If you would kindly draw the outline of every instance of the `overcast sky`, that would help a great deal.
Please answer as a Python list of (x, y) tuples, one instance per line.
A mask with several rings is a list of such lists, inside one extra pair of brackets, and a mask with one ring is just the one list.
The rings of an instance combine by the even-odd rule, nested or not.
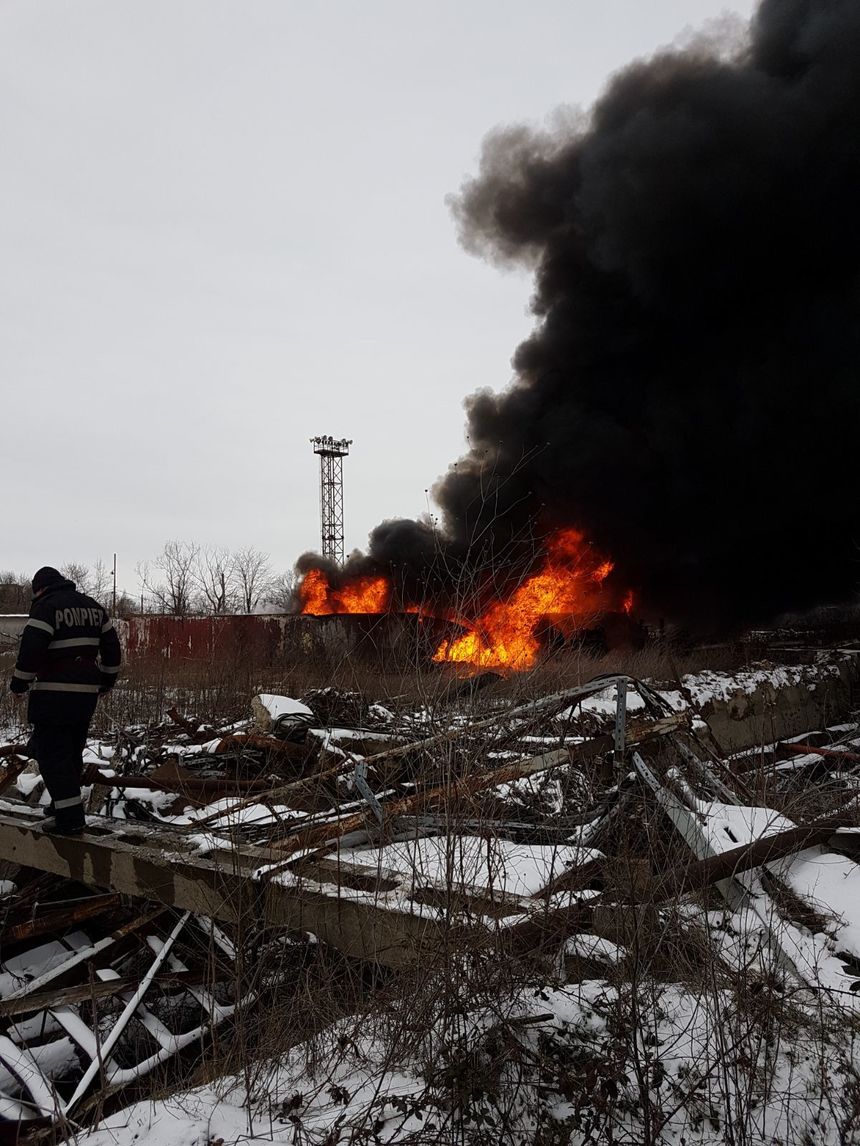
[(479, 386), (503, 387), (510, 378), (510, 354), (529, 328), (529, 279), (488, 268), (460, 250), (445, 199), (476, 167), (482, 138), (496, 124), (545, 118), (558, 104), (590, 105), (614, 71), (727, 11), (749, 18), (754, 0), (352, 0), (0, 0), (0, 342), (5, 492), (0, 567), (32, 572), (40, 564), (119, 559), (120, 584), (135, 592), (137, 562), (154, 555), (168, 537), (267, 550), (279, 569), (319, 542), (317, 466), (308, 437), (326, 433), (355, 439), (345, 470), (346, 548), (360, 546), (379, 519), (425, 512), (431, 483), (464, 448), (462, 398)]

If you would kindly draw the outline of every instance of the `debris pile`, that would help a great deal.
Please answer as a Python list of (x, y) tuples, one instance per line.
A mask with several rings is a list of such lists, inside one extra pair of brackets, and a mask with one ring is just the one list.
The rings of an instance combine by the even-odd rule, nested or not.
[[(263, 692), (252, 699), (250, 719), (224, 727), (171, 711), (169, 725), (124, 728), (88, 747), (86, 760), (87, 830), (81, 839), (60, 840), (40, 832), (41, 779), (20, 745), (4, 747), (0, 785), (0, 1004), (0, 1118), (12, 1123), (87, 1122), (126, 1086), (204, 1046), (219, 1029), (281, 987), (297, 953), (319, 947), (389, 975), (419, 970), (428, 981), (451, 956), (527, 966), (560, 984), (624, 977), (645, 957), (649, 975), (677, 976), (679, 953), (706, 949), (726, 969), (743, 967), (772, 985), (774, 977), (853, 1018), (860, 998), (860, 727), (847, 710), (825, 727), (728, 752), (703, 715), (733, 703), (766, 687), (813, 688), (846, 669), (839, 655), (814, 669), (766, 668), (730, 680), (706, 673), (664, 689), (619, 673), (554, 693), (517, 701), (482, 694), (480, 705), (416, 707), (323, 688), (298, 699)], [(274, 972), (249, 976), (248, 944), (279, 946)]]

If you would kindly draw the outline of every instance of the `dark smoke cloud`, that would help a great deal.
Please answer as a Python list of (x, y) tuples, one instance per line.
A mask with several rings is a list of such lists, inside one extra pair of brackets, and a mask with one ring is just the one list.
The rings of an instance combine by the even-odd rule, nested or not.
[[(514, 354), (515, 383), (501, 394), (480, 391), (467, 401), (470, 452), (435, 486), (449, 558), (455, 566), (489, 556), (513, 558), (529, 552), (535, 535), (560, 525), (579, 525), (616, 560), (620, 577), (637, 588), (646, 609), (671, 618), (733, 625), (852, 596), (858, 583), (860, 380), (860, 3), (856, 0), (764, 0), (741, 59), (726, 60), (694, 47), (633, 64), (613, 80), (585, 123), (546, 131), (514, 126), (487, 138), (478, 175), (466, 184), (452, 205), (466, 249), (501, 264), (525, 264), (534, 270), (536, 329)], [(439, 551), (438, 537), (420, 523), (396, 522), (377, 528), (366, 560), (406, 565), (412, 576)]]

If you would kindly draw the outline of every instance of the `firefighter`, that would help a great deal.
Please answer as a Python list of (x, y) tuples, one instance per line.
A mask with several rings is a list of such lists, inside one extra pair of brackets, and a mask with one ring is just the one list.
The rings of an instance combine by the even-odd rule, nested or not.
[(120, 645), (113, 624), (104, 608), (86, 594), (77, 591), (74, 583), (52, 567), (41, 567), (32, 579), (33, 599), (9, 689), (20, 703), (29, 692), (27, 717), (33, 728), (29, 744), (51, 798), (50, 818), (43, 821), (43, 831), (65, 835), (79, 835), (85, 823), (81, 792), (82, 757), (91, 720), (99, 697), (108, 693), (116, 681), (121, 661)]

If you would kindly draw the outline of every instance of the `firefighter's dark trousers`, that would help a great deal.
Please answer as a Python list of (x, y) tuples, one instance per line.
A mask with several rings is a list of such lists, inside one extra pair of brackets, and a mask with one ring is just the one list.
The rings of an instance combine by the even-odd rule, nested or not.
[(39, 766), (41, 774), (52, 800), (56, 823), (59, 828), (70, 829), (84, 826), (85, 820), (81, 796), (82, 756), (88, 733), (89, 721), (73, 723), (57, 724), (38, 723), (34, 725), (28, 746)]

